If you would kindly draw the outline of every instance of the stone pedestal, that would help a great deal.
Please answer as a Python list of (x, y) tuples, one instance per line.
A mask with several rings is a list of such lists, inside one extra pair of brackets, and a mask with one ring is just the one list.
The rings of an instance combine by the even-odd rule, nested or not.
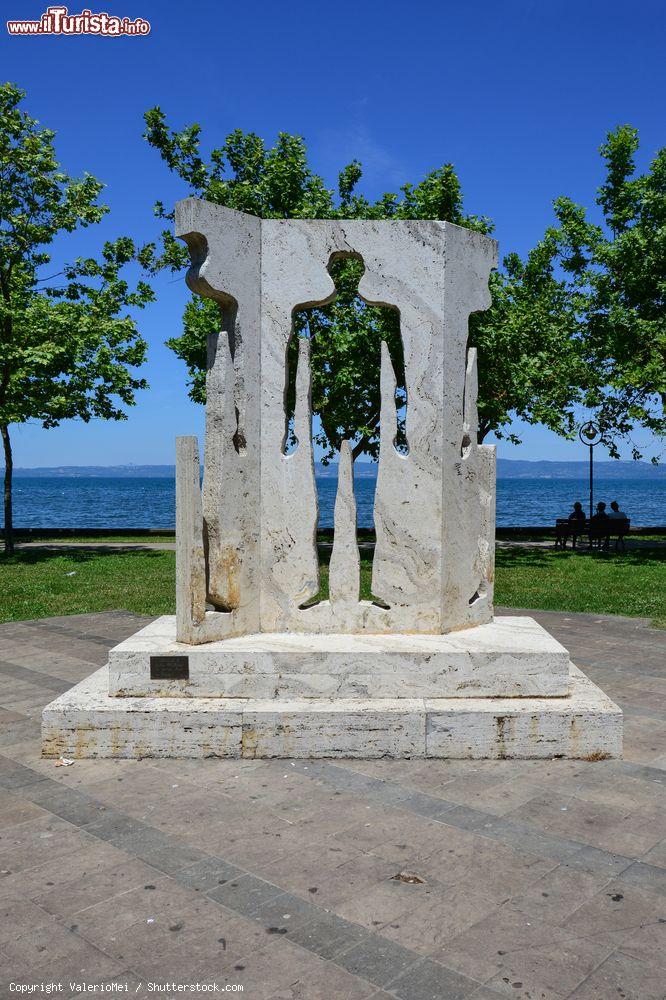
[(109, 665), (54, 701), (43, 713), (43, 745), (45, 755), (88, 757), (387, 757), (524, 758), (556, 756), (593, 759), (619, 756), (622, 748), (622, 714), (616, 706), (570, 662), (568, 651), (530, 617), (498, 617), (491, 623), (447, 635), (292, 635), (264, 633), (195, 646), (177, 642), (175, 618), (165, 615), (110, 651)]
[(261, 633), (193, 646), (176, 641), (176, 619), (165, 615), (110, 651), (109, 661), (109, 692), (111, 696), (282, 699), (370, 699), (556, 696), (567, 696), (571, 689), (568, 651), (530, 617), (499, 617), (482, 626), (443, 635), (385, 635)]
[[(209, 337), (206, 382), (206, 424), (203, 486), (196, 438), (178, 438), (176, 453), (176, 617), (160, 619), (111, 651), (109, 665), (46, 707), (43, 719), (44, 754), (80, 757), (575, 757), (595, 759), (621, 754), (621, 711), (570, 664), (568, 652), (530, 618), (494, 618), (495, 449), (477, 442), (477, 349), (468, 346), (468, 316), (489, 307), (488, 277), (497, 260), (497, 243), (485, 236), (442, 221), (262, 219), (189, 198), (176, 207), (176, 231), (191, 251), (188, 286), (220, 307), (220, 332)], [(312, 432), (313, 363), (325, 380), (331, 363), (319, 357), (294, 319), (296, 311), (324, 308), (335, 299), (334, 264), (347, 257), (363, 265), (357, 293), (367, 305), (392, 309), (393, 334), (381, 343), (376, 369), (359, 389), (371, 403), (364, 433), (378, 445), (371, 600), (362, 600), (353, 475), (354, 426), (340, 446), (328, 598), (323, 600), (317, 549), (318, 511)], [(293, 411), (286, 410), (293, 375)], [(404, 447), (396, 444), (404, 420)]]
[(43, 712), (43, 754), (76, 758), (207, 757), (256, 758), (540, 758), (563, 757), (596, 760), (622, 756), (622, 711), (574, 666), (570, 668), (571, 692), (567, 697), (483, 698), (297, 698), (111, 697), (108, 693), (108, 673), (105, 667), (50, 704)]

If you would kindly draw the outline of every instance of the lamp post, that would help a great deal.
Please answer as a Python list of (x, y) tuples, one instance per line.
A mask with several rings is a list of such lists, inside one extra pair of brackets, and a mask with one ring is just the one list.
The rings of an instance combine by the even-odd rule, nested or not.
[(579, 428), (579, 438), (581, 442), (589, 447), (589, 516), (591, 521), (593, 514), (593, 448), (600, 443), (602, 436), (601, 432), (596, 424), (589, 420)]

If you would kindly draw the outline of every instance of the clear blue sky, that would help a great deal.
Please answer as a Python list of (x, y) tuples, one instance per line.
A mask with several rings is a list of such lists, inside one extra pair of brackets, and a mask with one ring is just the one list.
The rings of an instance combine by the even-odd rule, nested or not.
[[(27, 90), (26, 110), (57, 132), (57, 150), (66, 170), (77, 176), (86, 169), (106, 182), (105, 198), (112, 210), (101, 228), (71, 239), (66, 256), (92, 250), (102, 237), (128, 233), (143, 241), (158, 233), (151, 206), (157, 197), (169, 204), (187, 193), (141, 138), (143, 111), (160, 103), (174, 127), (200, 121), (209, 144), (217, 144), (235, 127), (256, 131), (270, 142), (279, 130), (300, 133), (306, 138), (313, 166), (333, 185), (339, 169), (354, 157), (364, 165), (363, 189), (372, 198), (451, 160), (462, 179), (466, 210), (492, 216), (502, 252), (526, 252), (552, 220), (551, 200), (562, 193), (591, 206), (602, 174), (598, 148), (607, 130), (625, 122), (639, 127), (642, 143), (639, 167), (645, 167), (664, 140), (664, 8), (659, 0), (620, 3), (616, 0), (510, 0), (504, 3), (425, 0), (322, 4), (298, 1), (242, 3), (154, 0), (89, 1), (88, 8), (150, 20), (153, 30), (147, 38), (0, 37), (1, 75)], [(145, 373), (151, 384), (123, 423), (63, 424), (59, 429), (14, 428), (16, 465), (172, 463), (175, 434), (202, 432), (202, 412), (186, 400), (184, 367), (162, 343), (177, 331), (187, 292), (184, 282), (165, 275), (157, 284), (158, 301), (139, 316), (142, 331), (151, 346)], [(499, 444), (501, 457), (583, 459), (582, 448), (537, 428), (524, 428), (524, 444), (517, 448)], [(38, 18), (48, 4), (9, 0), (2, 7), (6, 18)], [(84, 4), (70, 4), (70, 13), (78, 13)]]

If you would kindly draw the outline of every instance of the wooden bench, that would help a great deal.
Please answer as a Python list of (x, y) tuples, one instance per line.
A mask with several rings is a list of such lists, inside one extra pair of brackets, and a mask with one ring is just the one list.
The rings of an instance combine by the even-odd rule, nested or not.
[(624, 539), (630, 530), (630, 523), (629, 519), (614, 518), (610, 517), (601, 521), (596, 521), (590, 527), (588, 524), (588, 535), (590, 547), (608, 548), (610, 543), (610, 538), (615, 538), (615, 550), (617, 551), (621, 544), (622, 551), (626, 551)]
[(626, 551), (624, 539), (630, 531), (630, 519), (610, 518), (592, 523), (588, 520), (571, 520), (562, 518), (556, 520), (555, 531), (555, 548), (565, 549), (568, 539), (572, 538), (572, 548), (575, 549), (578, 538), (582, 536), (587, 536), (590, 548), (596, 547), (608, 548), (611, 538), (615, 538), (615, 546), (616, 552), (621, 545), (622, 551)]

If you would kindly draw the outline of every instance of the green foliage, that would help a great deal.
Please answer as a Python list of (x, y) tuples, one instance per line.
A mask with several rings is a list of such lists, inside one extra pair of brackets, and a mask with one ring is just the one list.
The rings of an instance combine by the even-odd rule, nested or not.
[[(666, 401), (666, 147), (659, 150), (648, 171), (640, 176), (635, 174), (635, 156), (639, 146), (637, 130), (624, 125), (609, 133), (600, 151), (606, 165), (606, 177), (596, 200), (603, 213), (603, 226), (589, 222), (585, 210), (566, 197), (554, 202), (559, 226), (549, 233), (558, 246), (558, 262), (567, 277), (566, 292), (575, 300), (585, 363), (597, 376), (587, 386), (582, 401), (592, 409), (611, 453), (617, 456), (619, 439), (630, 438), (636, 429), (645, 428), (659, 436), (666, 431), (664, 408)], [(642, 458), (641, 449), (633, 443), (633, 457)]]
[(51, 259), (48, 248), (60, 234), (98, 223), (109, 209), (98, 201), (103, 184), (88, 174), (78, 181), (60, 171), (54, 148), (54, 135), (20, 109), (24, 94), (11, 83), (0, 86), (0, 348), (0, 420), (6, 460), (5, 516), (11, 548), (11, 448), (8, 426), (36, 420), (49, 429), (64, 419), (125, 419), (124, 406), (133, 404), (135, 392), (147, 384), (132, 371), (145, 360), (146, 344), (126, 310), (131, 307), (142, 307), (153, 298), (149, 284), (138, 279), (132, 287), (124, 273), (131, 263), (150, 270), (153, 262), (153, 247), (138, 248), (127, 236), (105, 243), (98, 258), (81, 258), (63, 267), (59, 274), (40, 277)]

